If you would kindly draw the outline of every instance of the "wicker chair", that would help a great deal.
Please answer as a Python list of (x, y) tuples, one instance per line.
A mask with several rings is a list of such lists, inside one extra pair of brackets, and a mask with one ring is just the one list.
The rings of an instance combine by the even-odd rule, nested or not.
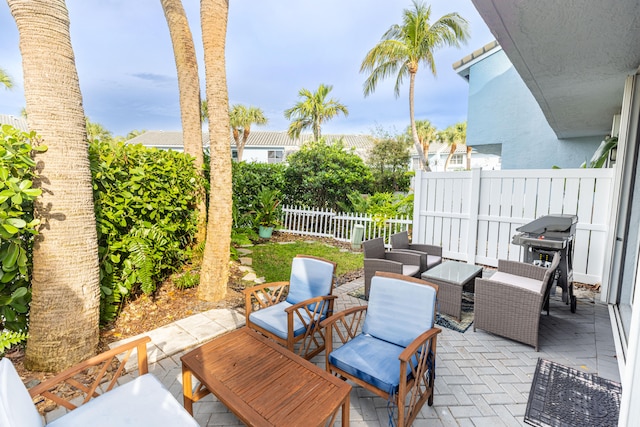
[(526, 263), (503, 260), (499, 260), (498, 271), (489, 279), (476, 278), (475, 283), (474, 322), (474, 330), (481, 329), (491, 333), (533, 346), (538, 352), (538, 338), (540, 315), (548, 301), (549, 295), (560, 260), (560, 254), (556, 252), (550, 266), (545, 268)]
[(422, 255), (421, 262), (421, 271), (425, 271), (442, 263), (442, 247), (434, 245), (410, 243), (407, 230), (399, 233), (392, 234), (390, 237), (391, 246), (393, 251), (408, 251), (420, 253)]
[[(371, 298), (367, 306), (354, 307), (338, 313), (322, 322), (321, 326), (326, 329), (327, 341), (325, 361), (327, 372), (348, 379), (397, 406), (397, 424), (390, 424), (409, 427), (426, 401), (430, 407), (433, 402), (436, 361), (437, 336), (441, 331), (435, 324), (437, 286), (415, 278), (389, 273), (377, 273), (372, 281)], [(394, 416), (392, 407), (390, 417)]]
[(364, 262), (365, 290), (365, 298), (368, 299), (371, 282), (372, 277), (379, 271), (399, 274), (407, 276), (420, 277), (422, 270), (420, 269), (421, 259), (421, 254), (408, 252), (392, 251), (387, 251), (384, 245), (384, 241), (382, 237), (369, 240), (363, 242)]
[(288, 282), (267, 283), (244, 289), (246, 325), (270, 338), (306, 359), (310, 359), (322, 351), (325, 345), (323, 332), (319, 327), (319, 322), (333, 313), (333, 302), (337, 297), (332, 294), (335, 278), (336, 263), (321, 258), (303, 255), (298, 255), (292, 260), (291, 276)]

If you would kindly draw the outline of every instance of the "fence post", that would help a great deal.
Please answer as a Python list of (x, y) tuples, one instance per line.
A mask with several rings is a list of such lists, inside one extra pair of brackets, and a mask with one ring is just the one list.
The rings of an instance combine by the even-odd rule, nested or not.
[(425, 243), (423, 237), (425, 230), (423, 230), (423, 220), (421, 222), (420, 211), (423, 201), (422, 180), (422, 176), (424, 172), (420, 169), (418, 169), (414, 177), (414, 199), (413, 218), (412, 241), (416, 243)]
[(467, 241), (467, 263), (475, 265), (477, 245), (476, 246), (477, 237), (479, 209), (480, 196), (481, 168), (472, 168), (469, 199), (470, 200), (469, 207), (469, 221)]

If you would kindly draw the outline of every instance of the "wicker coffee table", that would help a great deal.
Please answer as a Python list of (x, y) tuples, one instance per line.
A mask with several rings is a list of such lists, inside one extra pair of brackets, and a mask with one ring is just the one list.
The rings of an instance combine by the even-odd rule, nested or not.
[(462, 294), (463, 290), (473, 292), (475, 287), (475, 277), (482, 277), (482, 267), (455, 261), (446, 261), (422, 273), (422, 279), (433, 283), (439, 285), (438, 298), (439, 313), (453, 316), (460, 321), (461, 316), (462, 302)]
[[(342, 409), (342, 427), (349, 426), (349, 394), (352, 386), (308, 361), (250, 329), (244, 327), (212, 340), (182, 356), (184, 407), (192, 414), (192, 404), (211, 392), (245, 424), (253, 426), (310, 426), (333, 425), (339, 410)], [(199, 380), (199, 384), (193, 389), (192, 376)]]

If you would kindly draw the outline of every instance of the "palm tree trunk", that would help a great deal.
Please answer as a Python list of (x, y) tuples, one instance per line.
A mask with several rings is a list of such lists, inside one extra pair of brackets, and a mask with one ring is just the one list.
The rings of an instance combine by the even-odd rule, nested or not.
[(18, 27), (23, 64), (25, 95), (29, 127), (40, 135), (49, 150), (40, 155), (39, 176), (35, 184), (44, 191), (36, 203), (35, 214), (44, 222), (36, 239), (33, 252), (32, 299), (30, 311), (30, 328), (26, 351), (25, 366), (29, 369), (41, 371), (59, 371), (96, 353), (99, 336), (99, 311), (100, 293), (97, 237), (84, 110), (69, 30), (69, 16), (64, 0), (8, 0), (9, 7)]
[(422, 170), (426, 170), (427, 161), (418, 136), (415, 118), (414, 98), (415, 80), (416, 72), (410, 72), (410, 88), (409, 92), (410, 116), (410, 120), (412, 136), (414, 141), (414, 145), (419, 157), (420, 167)]
[(229, 130), (230, 126), (228, 96), (225, 65), (225, 46), (229, 0), (201, 0), (201, 15), (205, 62), (206, 86), (206, 96), (208, 103), (211, 158), (211, 177), (209, 211), (209, 216), (212, 220), (208, 222), (206, 243), (204, 251), (198, 296), (206, 301), (217, 301), (225, 297), (228, 285), (232, 218), (232, 202), (231, 157), (229, 153)]
[(454, 154), (457, 149), (457, 144), (454, 142), (451, 143), (450, 151), (445, 162), (444, 168), (444, 172), (448, 171), (448, 166), (449, 168), (450, 161)]
[[(200, 84), (194, 43), (185, 11), (180, 0), (161, 0), (171, 37), (177, 70), (182, 124), (184, 151), (195, 158), (194, 164), (200, 176), (204, 177), (201, 113)], [(197, 207), (198, 215), (198, 228), (196, 240), (202, 242), (206, 237), (206, 225), (207, 219), (205, 191), (203, 187), (199, 187)]]

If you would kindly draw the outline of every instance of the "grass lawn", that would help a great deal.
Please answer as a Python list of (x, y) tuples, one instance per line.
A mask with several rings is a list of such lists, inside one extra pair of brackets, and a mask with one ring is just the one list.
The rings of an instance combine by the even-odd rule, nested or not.
[(330, 246), (320, 242), (304, 242), (300, 241), (286, 244), (270, 243), (256, 245), (251, 248), (252, 252), (252, 267), (255, 271), (258, 277), (264, 277), (267, 282), (288, 281), (290, 277), (292, 259), (298, 254), (316, 256), (335, 262), (337, 265), (336, 275), (339, 276), (346, 273), (363, 268), (363, 253), (344, 251), (337, 247)]

